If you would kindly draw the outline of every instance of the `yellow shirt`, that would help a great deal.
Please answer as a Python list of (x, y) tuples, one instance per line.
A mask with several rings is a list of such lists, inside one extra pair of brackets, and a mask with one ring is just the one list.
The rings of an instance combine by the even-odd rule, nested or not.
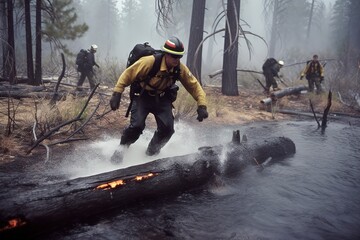
[(307, 65), (306, 65), (301, 74), (302, 77), (308, 74), (315, 74), (313, 73), (320, 75), (320, 77), (324, 77), (324, 69), (320, 62), (311, 60)]
[[(118, 92), (123, 93), (125, 88), (130, 85), (137, 80), (144, 81), (148, 75), (155, 61), (155, 57), (151, 54), (150, 56), (142, 57), (132, 65), (126, 69), (120, 76), (114, 88), (114, 92)], [(192, 74), (186, 65), (180, 63), (180, 73), (179, 80), (185, 88), (192, 96), (197, 102), (198, 107), (200, 105), (206, 106), (206, 94), (202, 88), (198, 81)], [(165, 61), (164, 56), (161, 61), (160, 70), (154, 77), (150, 79), (149, 84), (150, 86), (146, 85), (144, 90), (155, 90), (150, 87), (151, 86), (155, 87), (159, 93), (165, 90), (173, 84), (170, 75), (174, 69), (168, 70)], [(145, 83), (140, 81), (141, 86), (143, 87)]]

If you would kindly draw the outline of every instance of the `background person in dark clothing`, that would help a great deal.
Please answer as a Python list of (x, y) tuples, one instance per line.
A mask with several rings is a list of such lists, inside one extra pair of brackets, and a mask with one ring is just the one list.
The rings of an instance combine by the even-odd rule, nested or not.
[(184, 53), (184, 47), (181, 41), (176, 37), (172, 37), (167, 40), (162, 48), (163, 53), (161, 57), (160, 69), (155, 76), (146, 81), (147, 77), (155, 62), (155, 56), (153, 55), (142, 57), (121, 74), (115, 86), (113, 94), (110, 103), (111, 109), (115, 111), (119, 108), (121, 98), (124, 88), (135, 82), (139, 84), (141, 87), (135, 96), (131, 108), (131, 114), (130, 125), (125, 129), (121, 138), (119, 150), (117, 149), (111, 159), (112, 162), (121, 162), (123, 157), (123, 151), (138, 139), (145, 127), (145, 122), (149, 113), (152, 113), (155, 117), (157, 128), (146, 150), (146, 154), (150, 156), (158, 154), (160, 150), (170, 139), (174, 132), (174, 118), (172, 110), (172, 103), (176, 98), (176, 94), (178, 89), (175, 83), (178, 79), (197, 102), (198, 121), (202, 121), (208, 117), (206, 97), (206, 94), (197, 80), (190, 71), (180, 60)]
[(304, 76), (305, 76), (308, 81), (309, 92), (313, 92), (314, 90), (314, 84), (316, 87), (316, 93), (318, 94), (322, 92), (323, 90), (321, 84), (323, 82), (324, 78), (324, 69), (320, 62), (318, 60), (318, 55), (314, 54), (312, 60), (307, 62), (307, 64), (301, 74), (300, 80), (301, 79), (302, 80)]
[(93, 66), (97, 66), (99, 69), (99, 65), (95, 62), (95, 54), (97, 50), (97, 45), (93, 44), (90, 49), (83, 52), (83, 56), (79, 62), (78, 58), (76, 63), (78, 66), (77, 70), (80, 72), (80, 77), (78, 81), (76, 90), (81, 91), (82, 91), (82, 86), (84, 82), (86, 77), (88, 78), (91, 90), (95, 87), (96, 84)]
[(265, 88), (266, 86), (265, 92), (268, 93), (269, 93), (271, 85), (272, 86), (274, 91), (279, 90), (277, 83), (274, 77), (279, 77), (279, 75), (278, 74), (281, 68), (284, 64), (284, 62), (280, 60), (280, 61), (275, 60), (277, 59), (272, 58), (268, 58), (265, 62), (262, 67), (263, 71), (263, 75), (265, 76), (266, 84)]

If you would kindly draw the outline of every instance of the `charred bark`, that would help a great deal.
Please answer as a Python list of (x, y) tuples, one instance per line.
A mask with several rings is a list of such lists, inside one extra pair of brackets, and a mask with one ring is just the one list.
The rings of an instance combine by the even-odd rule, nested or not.
[[(165, 195), (174, 194), (196, 188), (200, 188), (207, 184), (216, 175), (224, 174), (233, 175), (242, 170), (247, 166), (256, 164), (253, 159), (257, 159), (257, 164), (262, 164), (267, 158), (282, 158), (295, 153), (295, 144), (288, 138), (281, 137), (267, 140), (261, 143), (255, 143), (251, 144), (234, 142), (223, 146), (207, 147), (200, 148), (198, 152), (182, 156), (165, 158), (139, 165), (91, 176), (41, 186), (28, 184), (16, 185), (5, 190), (0, 195), (1, 206), (0, 213), (0, 235), (8, 238), (17, 237), (26, 234), (27, 239), (34, 237), (48, 227), (55, 226), (95, 216), (109, 210), (122, 208), (130, 204), (135, 204), (140, 201), (151, 198), (158, 198)], [(223, 151), (227, 152), (225, 165), (220, 165), (220, 156)]]

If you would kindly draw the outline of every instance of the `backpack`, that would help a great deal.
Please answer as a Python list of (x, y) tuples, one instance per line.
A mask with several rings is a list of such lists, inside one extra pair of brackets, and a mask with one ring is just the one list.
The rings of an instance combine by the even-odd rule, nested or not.
[(265, 62), (262, 67), (263, 69), (266, 68), (272, 67), (273, 65), (277, 63), (277, 60), (273, 58), (268, 58)]
[[(156, 90), (156, 88), (155, 88), (149, 84), (151, 78), (153, 78), (160, 69), (162, 58), (164, 54), (161, 50), (156, 50), (150, 46), (148, 42), (147, 42), (140, 44), (136, 44), (129, 54), (127, 61), (126, 67), (129, 67), (142, 57), (147, 56), (154, 55), (155, 59), (155, 61), (152, 68), (149, 72), (147, 78), (143, 81), (145, 81), (145, 86), (147, 85)], [(130, 86), (130, 103), (127, 110), (125, 117), (128, 117), (130, 112), (133, 100), (136, 93), (140, 95), (144, 92), (145, 89), (141, 86), (139, 81), (134, 81)], [(177, 80), (180, 74), (180, 69), (181, 68), (177, 67), (174, 72), (174, 78)]]
[(79, 53), (77, 54), (76, 59), (76, 65), (78, 65), (77, 71), (78, 69), (78, 71), (82, 71), (84, 70), (84, 66), (87, 61), (87, 57), (88, 51), (84, 49), (81, 49)]

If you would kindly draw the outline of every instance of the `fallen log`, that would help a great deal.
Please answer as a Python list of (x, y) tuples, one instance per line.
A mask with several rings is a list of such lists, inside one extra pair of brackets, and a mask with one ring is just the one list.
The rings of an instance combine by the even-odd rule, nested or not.
[(301, 91), (309, 89), (306, 86), (302, 85), (300, 86), (294, 87), (290, 87), (277, 91), (274, 92), (270, 94), (270, 97), (263, 99), (260, 102), (265, 105), (267, 105), (278, 99), (288, 95), (299, 94)]
[[(26, 98), (40, 98), (51, 99), (53, 95), (53, 92), (29, 92), (21, 90), (16, 90), (18, 91), (0, 91), (0, 97), (8, 98), (8, 97), (17, 99)], [(63, 98), (65, 97), (69, 94), (65, 92), (61, 93), (58, 93), (62, 99)]]
[[(280, 137), (269, 139), (261, 143), (241, 143), (237, 141), (223, 146), (207, 147), (200, 148), (198, 152), (182, 156), (165, 158), (139, 165), (91, 176), (51, 184), (41, 185), (25, 184), (13, 186), (9, 189), (4, 189), (0, 195), (0, 238), (17, 238), (24, 235), (27, 239), (41, 235), (50, 227), (58, 227), (66, 223), (87, 219), (110, 210), (122, 208), (130, 204), (135, 204), (141, 200), (158, 198), (165, 195), (174, 194), (188, 190), (202, 187), (210, 182), (215, 175), (226, 174), (232, 175), (240, 171), (250, 164), (255, 164), (254, 157), (259, 165), (269, 158), (282, 158), (295, 153), (295, 145), (289, 138)], [(227, 151), (225, 164), (221, 164), (220, 159), (223, 151)]]

